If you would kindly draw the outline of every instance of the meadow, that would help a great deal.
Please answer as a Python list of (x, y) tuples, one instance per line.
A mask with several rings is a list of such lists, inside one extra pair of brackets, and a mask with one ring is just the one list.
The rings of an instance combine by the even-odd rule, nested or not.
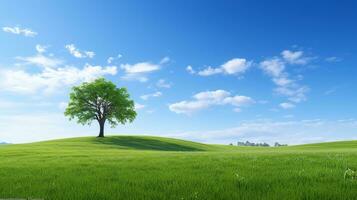
[(148, 199), (156, 200), (165, 199), (189, 200), (188, 199), (351, 199), (357, 199), (357, 179), (344, 179), (344, 172), (349, 168), (357, 170), (357, 141), (338, 142), (282, 147), (243, 147), (220, 145), (210, 145), (168, 138), (141, 136), (111, 136), (104, 138), (86, 137), (56, 140), (26, 144), (6, 145), (0, 146), (0, 198), (59, 199)]

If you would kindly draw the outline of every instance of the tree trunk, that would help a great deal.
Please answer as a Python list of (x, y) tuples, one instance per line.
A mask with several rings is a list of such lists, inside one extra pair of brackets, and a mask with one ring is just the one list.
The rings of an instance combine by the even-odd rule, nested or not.
[(101, 120), (100, 122), (99, 120), (100, 131), (98, 137), (104, 137), (104, 128), (105, 120)]

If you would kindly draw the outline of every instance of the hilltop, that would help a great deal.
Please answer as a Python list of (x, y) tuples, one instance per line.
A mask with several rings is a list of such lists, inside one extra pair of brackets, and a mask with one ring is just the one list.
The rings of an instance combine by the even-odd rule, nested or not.
[(208, 199), (274, 199), (278, 198), (283, 199), (354, 199), (357, 195), (357, 182), (353, 180), (344, 180), (344, 173), (347, 168), (357, 169), (357, 141), (351, 141), (314, 144), (283, 147), (242, 147), (223, 145), (211, 145), (177, 139), (143, 136), (111, 136), (105, 138), (85, 137), (55, 140), (25, 144), (18, 144), (6, 145), (0, 148), (0, 198), (33, 198), (56, 199)]

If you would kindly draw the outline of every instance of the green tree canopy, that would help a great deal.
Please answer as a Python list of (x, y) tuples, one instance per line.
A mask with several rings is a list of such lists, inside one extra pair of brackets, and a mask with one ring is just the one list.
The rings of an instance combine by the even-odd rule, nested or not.
[(135, 118), (137, 114), (134, 107), (134, 101), (130, 99), (130, 96), (126, 88), (117, 88), (115, 84), (102, 78), (98, 78), (92, 82), (85, 82), (78, 86), (73, 87), (70, 96), (70, 100), (65, 111), (65, 116), (68, 116), (70, 120), (72, 119), (76, 119), (78, 123), (85, 125), (86, 124), (90, 124), (94, 120), (98, 121), (100, 128), (99, 137), (104, 137), (104, 125), (107, 120), (112, 127), (114, 127), (119, 124), (124, 124), (128, 122), (132, 122)]

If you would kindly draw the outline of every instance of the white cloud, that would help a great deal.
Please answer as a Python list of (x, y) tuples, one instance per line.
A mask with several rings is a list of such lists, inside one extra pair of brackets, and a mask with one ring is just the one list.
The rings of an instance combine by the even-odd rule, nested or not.
[(293, 85), (289, 85), (284, 87), (279, 87), (275, 88), (275, 90), (277, 93), (288, 97), (289, 100), (296, 103), (299, 103), (307, 100), (306, 94), (310, 89), (306, 86)]
[(135, 110), (137, 111), (142, 109), (146, 107), (145, 105), (137, 103), (135, 103)]
[(160, 70), (161, 66), (159, 64), (155, 64), (148, 62), (139, 62), (141, 63), (131, 64), (121, 64), (121, 70), (122, 68), (125, 72), (125, 74), (122, 78), (122, 79), (127, 80), (138, 80), (141, 82), (145, 82), (148, 80), (147, 75), (152, 72)]
[(224, 71), (228, 74), (232, 74), (243, 73), (251, 66), (251, 62), (250, 62), (243, 58), (235, 58), (233, 59), (228, 61), (221, 66)]
[(36, 47), (36, 51), (41, 54), (45, 52), (46, 52), (47, 46), (45, 46), (37, 44)]
[(84, 56), (81, 52), (77, 50), (74, 44), (68, 44), (70, 45), (66, 45), (65, 47), (70, 53), (71, 54), (75, 57), (79, 58), (83, 58)]
[(290, 79), (289, 79), (286, 77), (280, 77), (276, 78), (273, 78), (273, 81), (276, 85), (284, 87), (285, 86), (287, 86), (293, 83), (294, 81)]
[[(269, 75), (274, 83), (277, 87), (274, 90), (277, 94), (282, 95), (287, 97), (290, 102), (298, 103), (307, 100), (306, 94), (309, 90), (309, 87), (299, 85), (296, 80), (289, 78), (289, 74), (286, 70), (286, 65), (291, 64), (307, 64), (308, 58), (302, 57), (303, 53), (301, 52), (293, 52), (286, 50), (282, 52), (283, 59), (277, 57), (265, 60), (260, 63), (260, 67), (265, 73)], [(285, 109), (288, 107), (284, 102), (283, 106), (281, 103), (279, 106)], [(292, 105), (292, 103), (288, 103)]]
[(156, 84), (157, 87), (162, 88), (171, 88), (171, 84), (166, 82), (167, 81), (163, 79), (159, 79)]
[(87, 64), (81, 69), (69, 66), (56, 68), (52, 68), (46, 67), (41, 72), (37, 73), (31, 73), (21, 70), (4, 70), (0, 71), (0, 86), (6, 91), (17, 92), (15, 93), (32, 94), (41, 91), (48, 93), (54, 92), (55, 91), (66, 86), (72, 85), (84, 81), (90, 81), (98, 77), (106, 75), (115, 75), (117, 72), (117, 68), (114, 66), (109, 66), (105, 67), (99, 66), (94, 66)]
[(143, 83), (148, 81), (149, 79), (145, 76), (142, 74), (126, 74), (120, 78), (123, 80), (132, 81), (138, 81)]
[(211, 105), (207, 102), (201, 101), (183, 101), (175, 103), (169, 105), (169, 109), (173, 112), (180, 114), (190, 114), (197, 111), (204, 109), (209, 107)]
[(303, 51), (296, 51), (294, 52), (289, 50), (285, 50), (281, 52), (281, 54), (284, 60), (290, 64), (304, 65), (308, 63), (311, 59), (311, 58), (303, 56)]
[(198, 72), (198, 75), (204, 76), (208, 76), (221, 73), (230, 74), (230, 75), (235, 74), (241, 74), (245, 72), (245, 71), (249, 69), (252, 63), (251, 61), (247, 61), (246, 59), (242, 58), (234, 58), (221, 65), (221, 66), (216, 68), (210, 67), (210, 66), (205, 69)]
[(198, 100), (201, 101), (207, 101), (215, 103), (223, 103), (223, 100), (231, 95), (230, 93), (224, 90), (216, 90), (214, 91), (210, 91), (200, 92), (194, 95), (193, 97)]
[(39, 66), (44, 67), (53, 68), (58, 66), (62, 64), (64, 62), (61, 60), (53, 57), (49, 57), (41, 54), (38, 54), (38, 55), (26, 57), (16, 57), (16, 59), (26, 62), (24, 64)]
[(1, 29), (5, 32), (11, 33), (19, 35), (23, 35), (27, 37), (33, 37), (37, 35), (38, 34), (30, 29), (26, 28), (23, 29), (17, 26), (13, 27), (4, 27)]
[(212, 106), (219, 105), (225, 105), (229, 104), (230, 105), (235, 106), (234, 111), (240, 111), (240, 107), (248, 105), (254, 103), (254, 101), (252, 98), (245, 96), (238, 96), (240, 95), (233, 96), (228, 92), (224, 90), (216, 90), (214, 91), (207, 91), (198, 93), (193, 96), (194, 100), (190, 101), (183, 101), (175, 103), (169, 105), (169, 109), (174, 112), (177, 113), (190, 114), (207, 108)]
[(125, 70), (126, 73), (130, 74), (134, 74), (147, 73), (155, 71), (160, 69), (160, 66), (156, 64), (154, 64), (147, 62), (140, 62), (142, 63), (137, 63), (132, 65), (128, 64), (123, 64), (122, 63), (121, 68)]
[(205, 69), (198, 72), (198, 75), (203, 76), (210, 76), (216, 74), (222, 73), (224, 71), (220, 68), (213, 68), (209, 66), (210, 67), (208, 67)]
[(186, 71), (191, 74), (195, 74), (196, 73), (194, 69), (193, 69), (191, 65), (189, 65), (186, 67)]
[(91, 51), (86, 51), (84, 52), (87, 57), (92, 58), (95, 56), (95, 53)]
[(148, 100), (150, 98), (154, 97), (158, 97), (162, 96), (162, 93), (159, 91), (158, 91), (154, 93), (146, 94), (139, 97), (144, 100)]
[(122, 56), (123, 55), (119, 54), (115, 57), (110, 57), (107, 59), (107, 63), (110, 64), (115, 60), (118, 59), (122, 58)]
[(169, 62), (170, 62), (170, 58), (166, 56), (167, 57), (162, 58), (160, 62), (160, 64), (165, 64)]
[(236, 95), (237, 96), (229, 97), (226, 98), (222, 101), (225, 103), (230, 104), (234, 106), (240, 107), (254, 102), (252, 98), (246, 96), (242, 96)]
[(342, 59), (334, 56), (330, 57), (327, 57), (325, 60), (325, 61), (330, 62), (334, 63), (332, 62), (338, 62), (342, 61)]
[(295, 107), (295, 105), (291, 103), (287, 102), (283, 102), (285, 103), (281, 103), (280, 106), (281, 108), (286, 109), (290, 109)]
[(95, 53), (91, 51), (85, 51), (81, 52), (79, 49), (78, 50), (74, 44), (67, 44), (66, 46), (65, 44), (65, 48), (69, 51), (69, 53), (72, 55), (77, 58), (84, 58), (88, 57), (89, 58), (93, 58), (95, 55)]
[(107, 59), (107, 63), (110, 64), (114, 61), (114, 57), (110, 57)]
[(285, 65), (281, 60), (277, 58), (272, 58), (274, 59), (268, 59), (261, 62), (260, 65), (261, 69), (269, 75), (275, 77), (280, 77), (284, 71), (285, 67)]

